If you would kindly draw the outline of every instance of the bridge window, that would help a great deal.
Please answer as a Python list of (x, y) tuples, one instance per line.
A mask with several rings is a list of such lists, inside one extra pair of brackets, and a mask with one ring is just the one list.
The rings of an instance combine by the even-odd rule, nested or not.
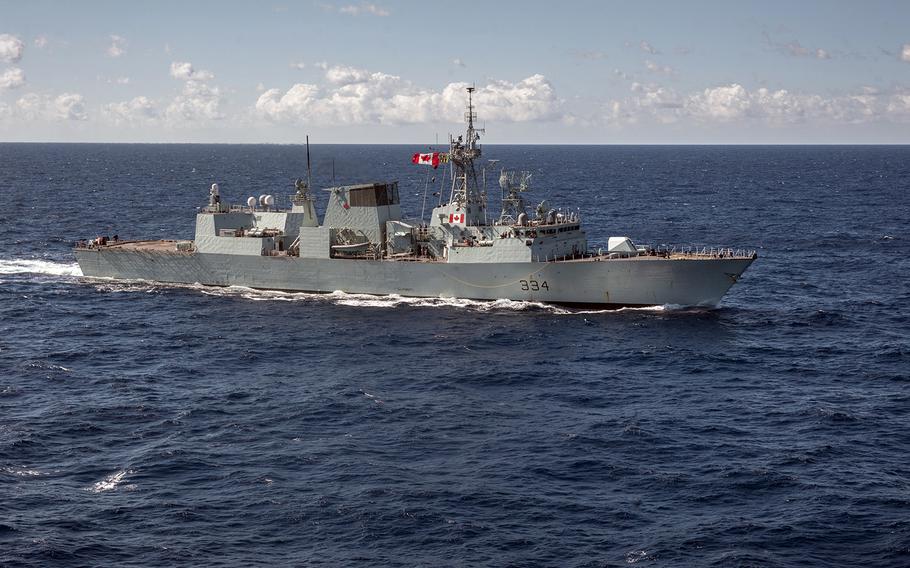
[(371, 207), (392, 205), (399, 203), (399, 197), (397, 183), (385, 184), (368, 187), (363, 187), (353, 188), (349, 190), (349, 202), (352, 207)]

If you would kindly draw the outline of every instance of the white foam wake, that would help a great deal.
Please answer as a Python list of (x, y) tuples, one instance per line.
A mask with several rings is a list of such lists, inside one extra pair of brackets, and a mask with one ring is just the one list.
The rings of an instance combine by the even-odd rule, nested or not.
[(34, 259), (0, 259), (0, 274), (40, 274), (56, 276), (67, 276), (78, 277), (83, 275), (77, 262), (57, 262)]
[(400, 306), (453, 308), (484, 312), (541, 311), (554, 314), (578, 314), (611, 313), (631, 311), (661, 312), (675, 309), (675, 306), (655, 306), (639, 308), (601, 309), (586, 310), (580, 309), (570, 309), (555, 305), (538, 302), (503, 299), (495, 300), (475, 300), (456, 298), (426, 297), (406, 297), (394, 294), (385, 296), (365, 294), (348, 293), (337, 291), (327, 294), (323, 293), (289, 292), (262, 290), (239, 286), (220, 287), (207, 287), (196, 284), (192, 287), (199, 289), (203, 294), (222, 297), (237, 297), (254, 301), (317, 302), (328, 302), (338, 305), (357, 307), (384, 308), (395, 308)]
[(288, 292), (257, 289), (241, 286), (218, 287), (193, 284), (166, 283), (138, 280), (121, 281), (105, 279), (92, 279), (96, 287), (106, 291), (155, 293), (162, 289), (184, 289), (195, 290), (209, 296), (229, 298), (239, 298), (252, 301), (306, 302), (319, 303), (324, 302), (343, 306), (387, 309), (401, 306), (462, 309), (479, 312), (502, 313), (536, 311), (558, 315), (571, 315), (634, 312), (662, 312), (678, 310), (683, 307), (671, 305), (609, 309), (586, 309), (569, 308), (538, 302), (503, 299), (495, 300), (475, 300), (456, 298), (426, 297), (407, 297), (396, 295), (377, 295), (350, 293), (339, 291), (330, 293)]
[(577, 313), (560, 307), (537, 302), (505, 300), (483, 301), (454, 298), (424, 297), (405, 297), (398, 295), (378, 295), (347, 293), (340, 291), (329, 293), (287, 292), (261, 290), (239, 286), (233, 286), (220, 288), (195, 285), (203, 294), (222, 297), (237, 297), (253, 301), (324, 302), (353, 307), (394, 308), (401, 306), (426, 307), (440, 307), (457, 308), (488, 312), (493, 311), (510, 311), (541, 310), (556, 313)]

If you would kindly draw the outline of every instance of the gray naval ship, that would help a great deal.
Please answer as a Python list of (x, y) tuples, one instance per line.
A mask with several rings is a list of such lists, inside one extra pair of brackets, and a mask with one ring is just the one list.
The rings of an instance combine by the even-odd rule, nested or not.
[(413, 156), (415, 163), (443, 164), (451, 185), (449, 200), (434, 207), (428, 222), (402, 219), (397, 182), (370, 183), (329, 188), (329, 201), (321, 223), (309, 182), (297, 180), (289, 209), (278, 209), (273, 196), (250, 197), (244, 206), (223, 203), (217, 183), (211, 186), (208, 205), (198, 210), (194, 241), (96, 239), (77, 244), (74, 252), (84, 276), (105, 278), (322, 293), (343, 292), (364, 294), (542, 302), (581, 307), (715, 306), (756, 257), (755, 251), (735, 251), (728, 248), (692, 250), (659, 249), (637, 245), (628, 237), (610, 237), (605, 248), (590, 247), (578, 213), (551, 208), (545, 201), (528, 211), (525, 198), (531, 176), (526, 172), (500, 172), (502, 206), (498, 216), (489, 213), (484, 178), (477, 164), (481, 156), (480, 135), (469, 88), (465, 135), (450, 139), (448, 152)]

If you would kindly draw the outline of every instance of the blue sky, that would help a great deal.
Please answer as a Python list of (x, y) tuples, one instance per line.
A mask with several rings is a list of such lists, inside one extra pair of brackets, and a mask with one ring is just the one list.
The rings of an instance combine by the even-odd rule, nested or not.
[(459, 128), (466, 84), (477, 84), (478, 113), (489, 129), (488, 143), (910, 143), (910, 2), (461, 2), (458, 14), (451, 3), (330, 0), (299, 2), (53, 2), (0, 0), (0, 141), (252, 142), (297, 143), (307, 134), (323, 143), (429, 142)]

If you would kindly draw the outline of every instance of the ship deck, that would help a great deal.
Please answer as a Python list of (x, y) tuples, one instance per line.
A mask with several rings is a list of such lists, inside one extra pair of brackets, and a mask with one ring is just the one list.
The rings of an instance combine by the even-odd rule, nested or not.
[[(692, 247), (679, 249), (671, 248), (654, 250), (644, 254), (612, 253), (591, 254), (550, 259), (544, 262), (564, 262), (571, 263), (619, 260), (632, 261), (733, 259), (742, 260), (758, 258), (755, 250), (736, 250), (728, 248), (702, 248)], [(191, 241), (161, 240), (125, 240), (123, 241), (110, 241), (103, 245), (82, 243), (76, 245), (76, 249), (105, 250), (120, 250), (174, 254), (188, 254), (194, 250), (177, 250), (177, 243), (191, 243)], [(408, 255), (403, 255), (384, 259), (388, 261), (403, 262), (444, 263), (445, 259), (437, 259)], [(286, 252), (276, 252), (272, 256), (288, 256)], [(367, 258), (355, 258), (345, 257), (350, 260), (367, 260)]]

